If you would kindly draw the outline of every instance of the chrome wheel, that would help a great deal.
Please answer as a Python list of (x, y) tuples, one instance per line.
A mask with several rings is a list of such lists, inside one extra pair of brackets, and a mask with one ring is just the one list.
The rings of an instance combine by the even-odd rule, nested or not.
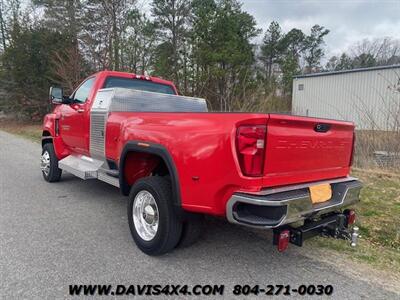
[(44, 151), (41, 157), (41, 169), (43, 173), (47, 176), (49, 175), (50, 169), (50, 155), (48, 151)]
[(133, 220), (135, 229), (137, 233), (143, 240), (148, 241), (152, 240), (155, 236), (157, 232), (159, 224), (159, 213), (157, 205), (155, 200), (151, 193), (145, 190), (141, 190), (135, 197), (132, 209)]

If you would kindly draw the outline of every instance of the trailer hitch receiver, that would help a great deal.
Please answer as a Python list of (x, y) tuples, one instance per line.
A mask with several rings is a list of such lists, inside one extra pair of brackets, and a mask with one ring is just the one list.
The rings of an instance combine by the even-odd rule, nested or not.
[(358, 227), (354, 227), (351, 231), (349, 227), (348, 217), (346, 213), (333, 213), (322, 217), (318, 220), (306, 220), (303, 226), (297, 227), (286, 226), (274, 229), (274, 245), (277, 245), (280, 252), (286, 250), (286, 247), (281, 247), (282, 234), (286, 235), (289, 231), (289, 242), (301, 247), (306, 239), (318, 236), (328, 237), (338, 239), (343, 239), (349, 241), (352, 247), (356, 247), (359, 236), (359, 231)]

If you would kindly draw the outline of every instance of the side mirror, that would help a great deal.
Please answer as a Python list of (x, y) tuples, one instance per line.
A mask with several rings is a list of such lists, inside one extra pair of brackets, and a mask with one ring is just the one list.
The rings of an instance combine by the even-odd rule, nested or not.
[(58, 87), (50, 87), (49, 94), (49, 100), (54, 104), (62, 104), (63, 100), (63, 92), (62, 88)]
[(54, 104), (68, 104), (70, 103), (70, 99), (68, 97), (64, 97), (63, 94), (63, 89), (60, 87), (50, 87), (49, 96), (49, 100)]

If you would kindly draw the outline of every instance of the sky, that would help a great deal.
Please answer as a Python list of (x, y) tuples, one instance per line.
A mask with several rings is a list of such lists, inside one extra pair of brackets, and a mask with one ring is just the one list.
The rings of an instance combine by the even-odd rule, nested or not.
[[(347, 50), (352, 45), (365, 39), (369, 39), (389, 37), (400, 40), (400, 0), (239, 0), (242, 4), (242, 8), (256, 18), (258, 28), (263, 29), (263, 33), (257, 38), (256, 42), (260, 42), (264, 33), (271, 21), (278, 21), (285, 33), (293, 28), (301, 29), (304, 33), (308, 34), (313, 25), (318, 24), (330, 30), (330, 32), (325, 38), (326, 45), (325, 46), (326, 59), (334, 55), (338, 55)], [(138, 6), (148, 13), (150, 12), (150, 4), (152, 0), (137, 0)]]
[(326, 45), (326, 57), (339, 54), (346, 50), (353, 44), (364, 39), (369, 39), (387, 37), (391, 37), (395, 39), (400, 39), (400, 0), (382, 0), (380, 1), (372, 0), (285, 0), (242, 0), (243, 5), (242, 8), (255, 17), (258, 27), (265, 31), (271, 21), (278, 21), (285, 33), (293, 28), (301, 29), (304, 33), (309, 33), (310, 29), (313, 25), (318, 24), (330, 30), (330, 33), (325, 37)]

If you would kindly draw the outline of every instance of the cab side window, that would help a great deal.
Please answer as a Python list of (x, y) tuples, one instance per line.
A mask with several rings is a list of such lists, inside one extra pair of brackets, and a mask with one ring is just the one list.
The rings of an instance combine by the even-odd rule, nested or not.
[(73, 98), (74, 102), (83, 103), (87, 100), (94, 82), (94, 77), (87, 79), (76, 91), (74, 94)]

